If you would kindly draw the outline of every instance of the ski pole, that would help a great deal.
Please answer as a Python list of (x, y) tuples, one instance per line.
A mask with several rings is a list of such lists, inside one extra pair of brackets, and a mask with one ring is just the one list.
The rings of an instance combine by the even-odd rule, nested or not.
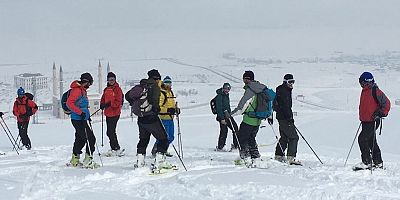
[[(99, 149), (97, 143), (96, 139), (95, 142), (95, 144), (97, 149), (99, 158), (100, 158), (101, 165), (103, 168), (103, 163)], [(87, 120), (89, 121), (89, 125), (91, 130), (94, 136), (93, 128), (92, 127), (91, 120)], [(87, 135), (88, 137), (87, 132), (86, 131), (86, 137)], [(88, 143), (89, 141), (87, 136), (87, 138)], [(90, 150), (90, 146), (89, 144), (89, 148)], [(90, 152), (92, 152), (91, 149)]]
[(17, 141), (12, 134), (7, 124), (2, 116), (1, 117), (1, 118), (3, 122), (11, 137), (14, 141), (18, 148), (20, 148), (20, 146), (21, 145), (17, 144)]
[(104, 147), (104, 140), (103, 142), (104, 138), (104, 113), (102, 109), (102, 147)]
[[(178, 145), (179, 153), (183, 159), (183, 148), (181, 134), (180, 124), (180, 120), (179, 115), (181, 115), (177, 113), (176, 118), (177, 118), (178, 134)], [(177, 104), (176, 102), (176, 106), (177, 108)]]
[(187, 169), (181, 157), (178, 153), (178, 152), (173, 143), (171, 143), (174, 149), (174, 150), (176, 153), (179, 159), (185, 170), (186, 172), (187, 170)]
[(16, 147), (11, 138), (7, 132), (5, 127), (4, 127), (3, 123), (0, 122), (0, 126), (1, 125), (3, 129), (10, 141), (12, 145), (14, 150), (15, 150), (18, 155), (19, 155), (19, 153)]
[(323, 163), (316, 153), (315, 152), (308, 142), (301, 133), (295, 125), (293, 123), (293, 127), (294, 126), (296, 130), (307, 144), (314, 154), (318, 159), (321, 163), (322, 165)]
[[(245, 158), (243, 158), (240, 154), (241, 151), (242, 153), (242, 148), (239, 140), (237, 134), (236, 130), (234, 131), (233, 132), (235, 137), (238, 142), (239, 156), (243, 161), (246, 166), (247, 167), (248, 167), (246, 162)], [(230, 116), (230, 115), (227, 110), (224, 111), (225, 117), (232, 125), (232, 122), (230, 118), (229, 118), (225, 116)]]
[(274, 134), (278, 144), (280, 148), (283, 155), (284, 155), (284, 151), (282, 147), (278, 137), (271, 123), (270, 126)]
[(351, 152), (356, 139), (361, 126), (361, 121), (357, 130), (354, 138), (349, 151), (346, 159), (344, 164), (344, 168), (346, 166), (349, 156)]
[(100, 107), (99, 109), (95, 111), (95, 112), (90, 115), (91, 118), (93, 116), (101, 110), (102, 110)]

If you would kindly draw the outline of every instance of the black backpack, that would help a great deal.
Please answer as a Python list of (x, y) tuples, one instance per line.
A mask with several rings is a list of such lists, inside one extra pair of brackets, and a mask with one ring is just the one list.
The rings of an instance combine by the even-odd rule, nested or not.
[(217, 113), (216, 102), (216, 98), (217, 96), (214, 97), (214, 98), (210, 100), (210, 107), (211, 111), (215, 116)]
[(71, 113), (71, 111), (66, 104), (69, 96), (70, 96), (71, 89), (70, 89), (64, 93), (63, 94), (61, 100), (61, 105), (63, 110), (65, 114), (70, 115)]

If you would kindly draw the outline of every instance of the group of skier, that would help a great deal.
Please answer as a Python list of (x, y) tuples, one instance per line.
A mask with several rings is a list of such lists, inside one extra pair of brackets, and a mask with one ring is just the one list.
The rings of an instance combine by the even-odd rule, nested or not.
[[(213, 100), (215, 109), (216, 119), (219, 123), (220, 131), (216, 151), (224, 151), (227, 135), (229, 127), (233, 133), (231, 150), (239, 149), (240, 160), (249, 167), (257, 165), (261, 158), (256, 140), (257, 133), (260, 127), (263, 118), (272, 126), (274, 121), (272, 111), (260, 118), (257, 113), (260, 106), (265, 106), (265, 99), (272, 101), (270, 109), (276, 112), (276, 118), (279, 124), (280, 137), (275, 148), (275, 160), (292, 165), (303, 165), (296, 157), (299, 137), (297, 128), (295, 128), (292, 107), (292, 92), (295, 80), (292, 74), (284, 75), (282, 84), (276, 88), (276, 93), (271, 94), (265, 93), (267, 86), (255, 80), (255, 74), (251, 71), (245, 71), (242, 78), (244, 85), (244, 93), (236, 107), (231, 111), (229, 93), (232, 86), (228, 83), (224, 83), (222, 87), (216, 90), (217, 95)], [(139, 131), (139, 140), (137, 146), (137, 156), (134, 167), (141, 167), (145, 166), (146, 151), (152, 134), (157, 139), (151, 150), (153, 160), (151, 165), (157, 168), (170, 169), (175, 167), (166, 160), (166, 156), (173, 156), (167, 151), (169, 146), (174, 140), (174, 117), (180, 114), (180, 110), (176, 102), (172, 87), (172, 80), (168, 75), (161, 82), (161, 76), (158, 70), (153, 69), (147, 72), (148, 77), (130, 90), (124, 95), (116, 79), (116, 75), (112, 72), (107, 73), (107, 86), (103, 92), (100, 103), (100, 109), (106, 117), (107, 133), (110, 144), (110, 150), (104, 155), (109, 156), (124, 156), (124, 150), (119, 145), (116, 132), (117, 124), (120, 116), (124, 98), (130, 103), (132, 112), (137, 116), (137, 123)], [(361, 122), (362, 130), (358, 137), (358, 141), (361, 152), (362, 162), (356, 165), (355, 169), (369, 169), (373, 167), (383, 168), (383, 162), (375, 134), (380, 124), (382, 118), (387, 116), (390, 109), (390, 101), (377, 86), (371, 73), (365, 71), (359, 78), (359, 83), (362, 88), (359, 109), (359, 118)], [(96, 138), (92, 129), (87, 90), (93, 83), (93, 78), (90, 73), (82, 73), (79, 80), (72, 81), (65, 103), (70, 112), (71, 123), (75, 129), (75, 138), (72, 151), (72, 156), (68, 165), (95, 168), (99, 166), (93, 159), (93, 154), (95, 150)], [(19, 87), (13, 109), (13, 113), (16, 117), (21, 141), (27, 150), (31, 150), (31, 142), (27, 133), (30, 116), (34, 115), (39, 108), (25, 90)], [(242, 115), (243, 119), (238, 128), (233, 116)], [(85, 145), (85, 158), (80, 163), (80, 156)], [(0, 111), (0, 116), (3, 120), (4, 113)]]

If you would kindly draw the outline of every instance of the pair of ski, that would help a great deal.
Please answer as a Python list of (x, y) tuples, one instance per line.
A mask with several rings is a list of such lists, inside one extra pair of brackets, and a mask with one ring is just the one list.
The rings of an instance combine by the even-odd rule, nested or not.
[(74, 166), (70, 163), (66, 163), (66, 166), (69, 167), (75, 168), (90, 169), (96, 169), (100, 167), (99, 163), (98, 165), (97, 163), (91, 166), (85, 166), (81, 163), (80, 163), (76, 166)]
[[(361, 167), (353, 166), (352, 169), (354, 171), (370, 170), (371, 170), (371, 166), (365, 167)], [(378, 167), (372, 166), (372, 169), (373, 171), (378, 170), (385, 170), (386, 168), (385, 169), (382, 165), (382, 167)]]
[[(154, 163), (151, 163), (148, 167), (150, 171), (149, 174), (150, 175), (159, 175), (168, 173), (174, 171), (178, 170), (178, 167), (175, 165), (172, 166), (172, 168), (161, 168), (157, 167)], [(143, 168), (146, 166), (139, 167), (141, 166), (138, 166), (135, 162), (134, 167), (135, 171), (137, 169)]]
[[(249, 160), (245, 162), (243, 159), (236, 159), (235, 161), (234, 159), (234, 164), (237, 166), (245, 165), (247, 168), (260, 168), (264, 169), (268, 167), (262, 167), (261, 163), (266, 162), (265, 160), (261, 159), (258, 161), (257, 161), (254, 159)], [(301, 164), (288, 164), (288, 163), (283, 161), (283, 162), (275, 160), (276, 159), (270, 158), (270, 160), (278, 162), (280, 164), (284, 164), (290, 166), (304, 166), (300, 163)]]

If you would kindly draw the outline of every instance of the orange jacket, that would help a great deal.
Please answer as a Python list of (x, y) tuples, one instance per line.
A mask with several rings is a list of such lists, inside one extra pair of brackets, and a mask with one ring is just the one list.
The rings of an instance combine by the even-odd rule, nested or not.
[(122, 91), (118, 83), (117, 82), (113, 85), (108, 85), (103, 91), (100, 104), (104, 104), (108, 103), (112, 104), (109, 107), (105, 108), (104, 113), (107, 117), (112, 117), (120, 115), (124, 96)]
[(27, 108), (31, 108), (32, 110), (32, 111), (31, 115), (35, 114), (38, 109), (36, 103), (31, 100), (29, 100), (27, 96), (23, 96), (22, 98), (16, 98), (16, 99), (13, 106), (13, 114), (17, 117), (17, 121), (20, 122), (25, 122), (29, 121), (30, 117), (31, 116), (27, 116), (24, 120), (20, 117), (27, 113)]

